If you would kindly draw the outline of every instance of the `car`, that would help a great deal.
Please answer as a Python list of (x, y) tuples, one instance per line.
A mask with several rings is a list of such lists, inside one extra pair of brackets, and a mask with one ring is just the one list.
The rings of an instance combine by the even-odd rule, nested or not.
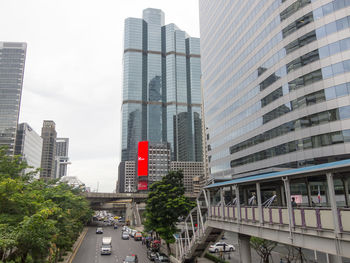
[(166, 262), (170, 262), (169, 258), (166, 254), (162, 253), (156, 252), (156, 254), (154, 258), (154, 262), (157, 263)]
[(115, 223), (113, 227), (115, 228), (113, 229), (118, 229), (118, 225), (116, 224)]
[(134, 235), (134, 240), (137, 241), (141, 241), (142, 239), (142, 233), (140, 232), (136, 232)]
[(129, 231), (130, 236), (134, 238), (134, 234), (135, 235), (137, 231), (133, 229), (131, 229), (130, 233)]
[(128, 255), (124, 260), (123, 262), (126, 263), (138, 263), (138, 259), (137, 255), (133, 254), (132, 255)]
[(102, 227), (98, 227), (96, 230), (96, 234), (103, 234), (103, 228)]
[(122, 229), (122, 231), (127, 231), (128, 226), (127, 228), (127, 226), (123, 226)]
[(128, 232), (124, 231), (125, 232), (122, 232), (121, 238), (124, 240), (128, 240), (129, 239), (129, 235)]
[(220, 251), (231, 252), (235, 251), (235, 247), (232, 245), (228, 244), (224, 242), (219, 242), (215, 243), (216, 244), (210, 246), (209, 248), (209, 252), (216, 253)]

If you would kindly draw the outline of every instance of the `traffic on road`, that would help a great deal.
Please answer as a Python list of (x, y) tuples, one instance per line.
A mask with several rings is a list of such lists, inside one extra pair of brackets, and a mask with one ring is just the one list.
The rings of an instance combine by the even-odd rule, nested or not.
[(126, 233), (122, 227), (114, 228), (114, 226), (109, 226), (106, 224), (102, 226), (102, 234), (97, 234), (97, 227), (89, 227), (88, 231), (72, 262), (73, 263), (118, 263), (130, 262), (143, 263), (153, 262), (148, 259), (146, 246), (143, 242), (137, 241), (129, 235), (129, 239), (124, 239), (122, 233)]

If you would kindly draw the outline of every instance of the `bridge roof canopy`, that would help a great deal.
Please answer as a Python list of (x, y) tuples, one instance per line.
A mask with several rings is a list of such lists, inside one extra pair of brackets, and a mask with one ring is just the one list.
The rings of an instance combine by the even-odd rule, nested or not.
[(345, 170), (350, 170), (350, 158), (345, 160), (339, 161), (311, 166), (303, 167), (304, 168), (291, 169), (283, 171), (256, 175), (252, 176), (243, 177), (227, 181), (211, 184), (204, 187), (206, 189), (215, 188), (233, 185), (253, 182), (264, 181), (272, 179), (276, 179), (282, 177), (286, 177), (296, 175), (302, 176), (303, 175), (308, 176), (330, 172), (333, 172)]

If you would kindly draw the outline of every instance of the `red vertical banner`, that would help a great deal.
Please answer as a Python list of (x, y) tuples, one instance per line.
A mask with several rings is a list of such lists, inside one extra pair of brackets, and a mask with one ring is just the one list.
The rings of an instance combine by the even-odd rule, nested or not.
[(149, 145), (148, 141), (140, 141), (138, 144), (138, 170), (137, 172), (138, 176), (148, 176), (148, 153)]

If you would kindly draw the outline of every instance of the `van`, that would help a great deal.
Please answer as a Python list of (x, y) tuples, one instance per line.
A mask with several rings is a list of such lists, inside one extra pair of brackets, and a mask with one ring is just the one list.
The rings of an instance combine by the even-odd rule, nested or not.
[(102, 240), (101, 251), (101, 255), (110, 255), (112, 251), (112, 237), (103, 237)]
[(142, 239), (142, 233), (140, 232), (136, 232), (134, 235), (134, 240), (137, 241), (141, 241)]

